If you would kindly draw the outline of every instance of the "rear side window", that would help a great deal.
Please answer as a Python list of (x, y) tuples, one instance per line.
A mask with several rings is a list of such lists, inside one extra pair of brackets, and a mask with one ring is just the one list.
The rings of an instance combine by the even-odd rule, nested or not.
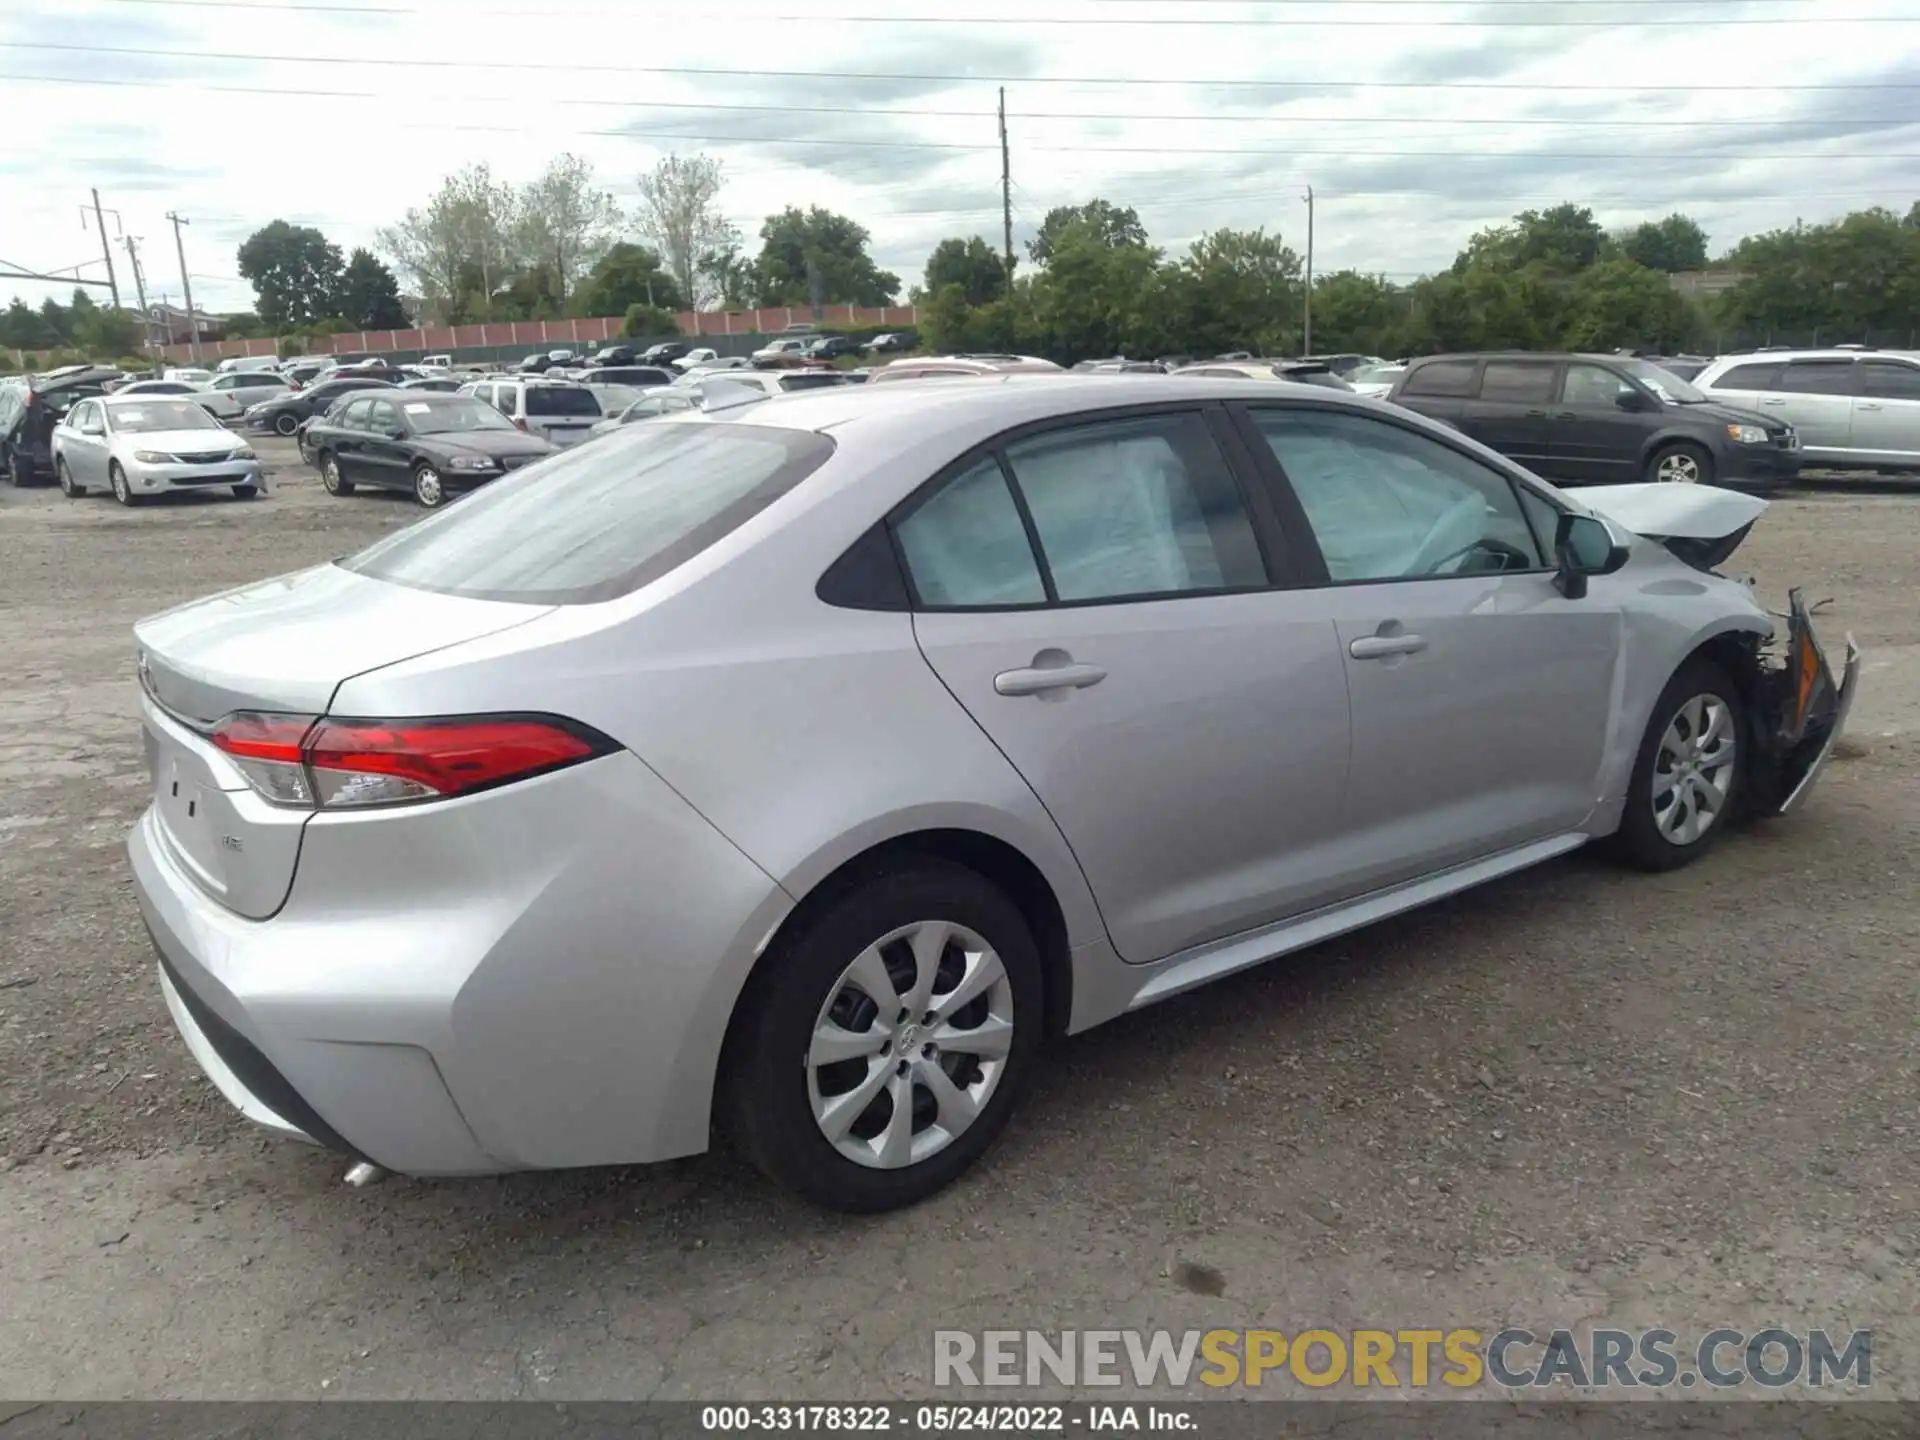
[(1714, 382), (1714, 388), (1734, 390), (1765, 390), (1773, 388), (1785, 369), (1784, 364), (1777, 362), (1736, 365)]
[(928, 607), (980, 607), (1043, 604), (1045, 589), (1017, 504), (997, 460), (988, 455), (948, 482), (897, 525), (897, 535), (919, 602)]
[(1435, 362), (1414, 368), (1408, 375), (1402, 393), (1408, 395), (1464, 397), (1472, 394), (1475, 362), (1471, 360), (1449, 360)]
[(525, 393), (525, 409), (528, 417), (598, 417), (601, 413), (600, 405), (592, 392), (583, 388), (552, 386), (529, 386)]
[(538, 604), (592, 603), (624, 595), (675, 569), (736, 529), (800, 483), (831, 456), (834, 443), (823, 434), (737, 424), (672, 423), (624, 427), (591, 445), (577, 447), (495, 482), (452, 507), (338, 562), (351, 571), (390, 582), (469, 598)]
[(1485, 367), (1479, 392), (1481, 400), (1519, 402), (1544, 402), (1551, 399), (1554, 391), (1555, 366), (1531, 362), (1489, 360)]
[(1780, 392), (1805, 394), (1851, 395), (1853, 362), (1849, 360), (1806, 360), (1788, 363), (1776, 387)]

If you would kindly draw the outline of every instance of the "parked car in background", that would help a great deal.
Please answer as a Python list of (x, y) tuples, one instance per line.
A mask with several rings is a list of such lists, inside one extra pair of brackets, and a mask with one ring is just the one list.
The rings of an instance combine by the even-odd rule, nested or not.
[(251, 405), (287, 393), (293, 388), (287, 378), (275, 372), (257, 369), (231, 372), (217, 375), (206, 385), (209, 392), (228, 395), (242, 412)]
[(1256, 359), (1231, 362), (1216, 361), (1199, 363), (1176, 371), (1177, 375), (1190, 378), (1217, 379), (1239, 378), (1280, 381), (1348, 392), (1353, 388), (1322, 361)]
[(686, 353), (668, 362), (675, 370), (683, 372), (699, 365), (715, 361), (720, 358), (713, 348), (704, 346), (688, 350)]
[(451, 371), (453, 367), (453, 360), (451, 354), (442, 354), (424, 355), (419, 363), (422, 368), (441, 371)]
[(1068, 373), (1055, 363), (1037, 357), (1009, 355), (969, 355), (917, 356), (895, 360), (870, 372), (869, 385), (932, 378), (973, 376), (980, 377), (1012, 373)]
[(522, 431), (496, 409), (470, 396), (396, 391), (391, 394), (356, 394), (307, 426), (303, 447), (321, 472), (323, 487), (334, 496), (351, 495), (359, 486), (406, 491), (424, 508), (437, 508), (447, 500), (557, 451), (547, 440)]
[(280, 372), (292, 386), (302, 387), (331, 373), (337, 366), (329, 359), (316, 358), (290, 362), (283, 366)]
[(752, 361), (747, 356), (725, 356), (697, 362), (687, 366), (673, 382), (677, 385), (691, 383), (703, 375), (707, 374), (752, 368)]
[(171, 381), (180, 381), (193, 384), (207, 384), (213, 377), (213, 371), (199, 367), (171, 367), (164, 369), (160, 378)]
[(677, 359), (687, 356), (694, 348), (691, 343), (683, 340), (675, 340), (656, 343), (648, 347), (639, 357), (640, 363), (653, 366), (665, 366)]
[(53, 477), (52, 434), (61, 419), (79, 400), (102, 395), (118, 372), (108, 367), (76, 365), (34, 376), (0, 379), (0, 472), (15, 487), (25, 487)]
[(859, 356), (867, 351), (865, 342), (853, 336), (836, 334), (818, 337), (807, 345), (803, 353), (810, 359), (829, 361), (843, 357)]
[(542, 373), (551, 368), (555, 362), (544, 351), (526, 356), (515, 368), (519, 373), (535, 374)]
[(519, 429), (563, 448), (590, 438), (591, 427), (606, 416), (592, 389), (576, 383), (535, 378), (501, 378), (468, 385), (465, 392), (494, 407)]
[(857, 367), (848, 369), (839, 372), (847, 383), (854, 384), (865, 384), (869, 379), (872, 371), (867, 367)]
[(1081, 361), (1071, 367), (1074, 373), (1101, 374), (1161, 374), (1168, 373), (1167, 367), (1159, 361), (1126, 359), (1122, 356), (1107, 359)]
[(255, 453), (245, 441), (231, 434), (192, 399), (161, 394), (133, 395), (125, 392), (78, 401), (53, 430), (52, 449), (57, 479), (64, 494), (75, 498), (96, 489), (108, 489), (122, 505), (133, 506), (152, 496), (175, 491), (228, 488), (236, 498), (253, 499), (261, 492), (261, 469)]
[(547, 353), (549, 361), (554, 365), (563, 365), (575, 363), (577, 356), (576, 351), (570, 348), (562, 347), (549, 350)]
[(1792, 426), (1755, 411), (1717, 403), (1685, 381), (1643, 360), (1618, 356), (1519, 352), (1433, 356), (1412, 360), (1388, 397), (1397, 404), (1445, 422), (1549, 479), (1565, 484), (1704, 483), (1766, 488), (1791, 480), (1802, 468), (1801, 438)]
[(659, 387), (642, 393), (617, 414), (601, 421), (591, 427), (590, 434), (597, 436), (610, 432), (622, 426), (671, 414), (682, 413), (699, 407), (699, 394), (679, 387)]
[(248, 430), (267, 431), (289, 437), (297, 433), (302, 423), (324, 412), (340, 398), (358, 391), (393, 388), (388, 381), (354, 376), (335, 376), (315, 383), (295, 392), (256, 404), (245, 411), (244, 424)]
[(1666, 356), (1653, 354), (1637, 357), (1656, 365), (1683, 380), (1692, 381), (1711, 363), (1711, 357), (1693, 356)]
[(639, 363), (639, 348), (629, 343), (617, 343), (602, 347), (587, 358), (586, 363), (593, 367), (624, 366)]
[(794, 363), (803, 358), (811, 341), (805, 338), (778, 338), (752, 352), (749, 358), (755, 365)]
[(1386, 363), (1383, 357), (1351, 353), (1306, 356), (1302, 358), (1323, 364), (1333, 373), (1347, 380), (1355, 370)]
[(641, 387), (665, 386), (672, 383), (678, 373), (665, 367), (631, 364), (621, 366), (588, 367), (575, 371), (573, 378), (588, 384), (614, 384)]
[(409, 391), (423, 390), (436, 393), (458, 393), (466, 381), (450, 374), (409, 378), (401, 382), (397, 388)]
[[(766, 1174), (826, 1206), (873, 1212), (923, 1201), (983, 1159), (1058, 1038), (1600, 841), (1636, 869), (1673, 871), (1730, 842), (1733, 816), (1792, 810), (1843, 733), (1860, 661), (1829, 669), (1797, 596), (1779, 625), (1744, 583), (1712, 573), (1697, 543), (1730, 553), (1767, 505), (1721, 491), (1615, 490), (1584, 505), (1440, 424), (1340, 392), (1232, 381), (1063, 376), (1040, 384), (914, 386), (884, 403), (834, 390), (624, 429), (516, 475), (336, 562), (169, 610), (134, 627), (152, 801), (128, 839), (132, 880), (169, 1014), (216, 1087), (255, 1122), (399, 1172), (450, 1175), (662, 1161), (703, 1151), (719, 1128)], [(1477, 1033), (1435, 1065), (1474, 1064)], [(1528, 882), (1546, 899), (1566, 870)], [(1773, 846), (1825, 840), (1809, 826)]]
[(1699, 391), (1714, 400), (1767, 416), (1772, 423), (1791, 425), (1798, 434), (1806, 463), (1831, 468), (1905, 471), (1920, 469), (1920, 358), (1913, 354), (1835, 349), (1721, 357), (1705, 367), (1693, 383)]
[(917, 348), (919, 342), (917, 332), (912, 330), (889, 332), (876, 335), (868, 346), (869, 352), (877, 356), (911, 350)]
[(196, 382), (176, 379), (134, 381), (117, 387), (113, 393), (122, 395), (169, 396), (192, 399), (218, 421), (237, 420), (243, 409), (232, 393), (211, 389), (211, 382)]
[(772, 372), (751, 369), (708, 376), (696, 387), (702, 408), (715, 404), (719, 400), (739, 399), (744, 391), (753, 391), (764, 396), (774, 396), (844, 385), (849, 383), (840, 371), (828, 369), (780, 372)]
[(1405, 362), (1384, 362), (1379, 364), (1362, 367), (1347, 374), (1346, 379), (1356, 393), (1368, 398), (1383, 399), (1389, 394), (1394, 384), (1406, 370)]

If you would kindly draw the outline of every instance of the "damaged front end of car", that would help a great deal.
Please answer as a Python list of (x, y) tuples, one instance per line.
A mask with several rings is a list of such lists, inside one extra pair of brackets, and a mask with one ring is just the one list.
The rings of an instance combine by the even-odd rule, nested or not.
[(1747, 676), (1754, 755), (1747, 776), (1748, 805), (1756, 815), (1771, 816), (1788, 813), (1802, 801), (1830, 759), (1844, 729), (1857, 689), (1861, 652), (1850, 633), (1846, 639), (1844, 664), (1837, 680), (1816, 634), (1804, 596), (1798, 589), (1791, 590), (1784, 643), (1753, 646), (1751, 668)]

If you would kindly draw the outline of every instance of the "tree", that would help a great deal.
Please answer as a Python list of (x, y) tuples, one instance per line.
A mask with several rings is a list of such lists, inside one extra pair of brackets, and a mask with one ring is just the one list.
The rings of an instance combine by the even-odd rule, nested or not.
[(557, 285), (557, 299), (563, 303), (572, 285), (605, 251), (620, 220), (620, 211), (611, 194), (595, 187), (592, 163), (567, 152), (553, 159), (540, 176), (519, 189), (514, 208), (513, 247), (520, 261), (546, 267)]
[(1651, 269), (1623, 256), (1600, 262), (1581, 273), (1570, 285), (1560, 342), (1565, 348), (1582, 351), (1603, 351), (1647, 345), (1665, 352), (1685, 348), (1693, 328), (1691, 315), (1683, 297), (1673, 289), (1664, 271)]
[(1303, 308), (1300, 257), (1277, 236), (1270, 236), (1262, 229), (1239, 231), (1223, 228), (1196, 239), (1175, 275), (1179, 338), (1174, 343), (1197, 354), (1218, 354), (1240, 349), (1282, 354), (1298, 348)]
[(723, 283), (731, 274), (730, 270), (713, 271), (713, 262), (722, 255), (737, 256), (740, 234), (718, 209), (717, 200), (724, 186), (723, 164), (718, 158), (700, 154), (691, 157), (665, 156), (651, 172), (639, 176), (635, 224), (643, 237), (653, 242), (677, 282), (679, 293), (699, 308), (718, 299), (733, 303)]
[(760, 303), (768, 307), (843, 304), (874, 306), (891, 304), (901, 286), (898, 276), (879, 269), (867, 250), (870, 233), (855, 221), (815, 205), (804, 212), (793, 206), (767, 219), (760, 230), (763, 246), (755, 266)]
[(337, 314), (357, 331), (380, 331), (406, 328), (410, 322), (401, 300), (397, 281), (391, 270), (365, 248), (355, 248), (348, 259), (339, 285)]
[(517, 199), (512, 187), (495, 181), (485, 163), (470, 166), (447, 179), (423, 208), (410, 208), (400, 222), (377, 231), (376, 241), (380, 249), (409, 275), (432, 311), (445, 323), (462, 323), (474, 314), (486, 314), (495, 291), (508, 283), (516, 266), (512, 243)]
[(1045, 271), (1031, 286), (1032, 308), (1050, 357), (1066, 362), (1124, 354), (1148, 355), (1164, 353), (1179, 342), (1178, 302), (1162, 270), (1160, 252), (1142, 245), (1115, 246), (1097, 225), (1080, 221), (1057, 232), (1051, 239)]
[(626, 310), (622, 333), (625, 338), (653, 338), (661, 336), (676, 336), (680, 333), (677, 316), (672, 312), (660, 307), (636, 303)]
[(1408, 353), (1407, 324), (1410, 297), (1383, 276), (1367, 275), (1348, 270), (1317, 277), (1314, 285), (1313, 316), (1316, 349), (1322, 353), (1350, 351), (1391, 357)]
[(1453, 264), (1455, 274), (1473, 268), (1511, 271), (1531, 265), (1541, 267), (1546, 273), (1563, 276), (1576, 273), (1599, 260), (1608, 243), (1604, 232), (1588, 208), (1565, 203), (1544, 211), (1527, 210), (1515, 216), (1512, 223), (1475, 232)]
[(1700, 225), (1687, 215), (1676, 212), (1659, 221), (1641, 223), (1620, 239), (1619, 248), (1625, 257), (1644, 267), (1668, 273), (1704, 269), (1708, 262), (1707, 235)]
[(1029, 256), (1037, 264), (1046, 264), (1060, 235), (1070, 227), (1081, 226), (1095, 242), (1110, 247), (1147, 247), (1148, 235), (1135, 210), (1130, 207), (1117, 207), (1097, 197), (1083, 205), (1055, 207), (1048, 212), (1034, 239), (1027, 244)]
[(19, 350), (40, 350), (57, 342), (54, 334), (48, 330), (42, 317), (20, 297), (14, 296), (0, 320), (0, 347)]
[(103, 359), (130, 354), (138, 348), (141, 340), (140, 326), (133, 316), (121, 310), (99, 307), (84, 290), (75, 287), (67, 317), (67, 329), (73, 343), (91, 356)]
[(671, 313), (684, 308), (687, 301), (674, 276), (664, 269), (660, 255), (649, 247), (622, 241), (609, 247), (575, 291), (571, 308), (579, 316), (624, 315), (634, 304), (655, 307)]
[(709, 253), (696, 268), (696, 285), (694, 296), (699, 308), (745, 309), (751, 304), (756, 282), (754, 264), (742, 252), (737, 243), (729, 243)]
[(924, 291), (928, 296), (938, 296), (949, 286), (958, 286), (967, 304), (974, 307), (989, 304), (1006, 292), (1009, 276), (1003, 259), (978, 235), (969, 239), (949, 238), (939, 242), (926, 264)]
[(314, 322), (335, 312), (343, 264), (340, 250), (316, 228), (275, 220), (252, 234), (237, 250), (239, 273), (254, 285), (257, 313), (264, 324), (276, 331)]

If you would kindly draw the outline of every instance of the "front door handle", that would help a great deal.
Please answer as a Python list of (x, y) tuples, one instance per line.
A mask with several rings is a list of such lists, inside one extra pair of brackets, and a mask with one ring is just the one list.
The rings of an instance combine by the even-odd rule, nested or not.
[(1855, 408), (1864, 411), (1879, 411), (1883, 409), (1883, 405), (1876, 403), (1858, 403)]
[(1786, 402), (1782, 399), (1762, 399), (1761, 404), (1771, 408), (1784, 406)]
[(1349, 654), (1356, 659), (1376, 659), (1415, 654), (1426, 649), (1428, 643), (1424, 637), (1409, 632), (1390, 635), (1373, 635), (1357, 638), (1349, 644)]
[(998, 673), (994, 678), (994, 691), (1003, 696), (1014, 697), (1031, 696), (1092, 686), (1106, 678), (1107, 670), (1098, 666), (1073, 662), (1070, 656), (1059, 650), (1044, 650), (1034, 657), (1036, 662), (1031, 666)]

